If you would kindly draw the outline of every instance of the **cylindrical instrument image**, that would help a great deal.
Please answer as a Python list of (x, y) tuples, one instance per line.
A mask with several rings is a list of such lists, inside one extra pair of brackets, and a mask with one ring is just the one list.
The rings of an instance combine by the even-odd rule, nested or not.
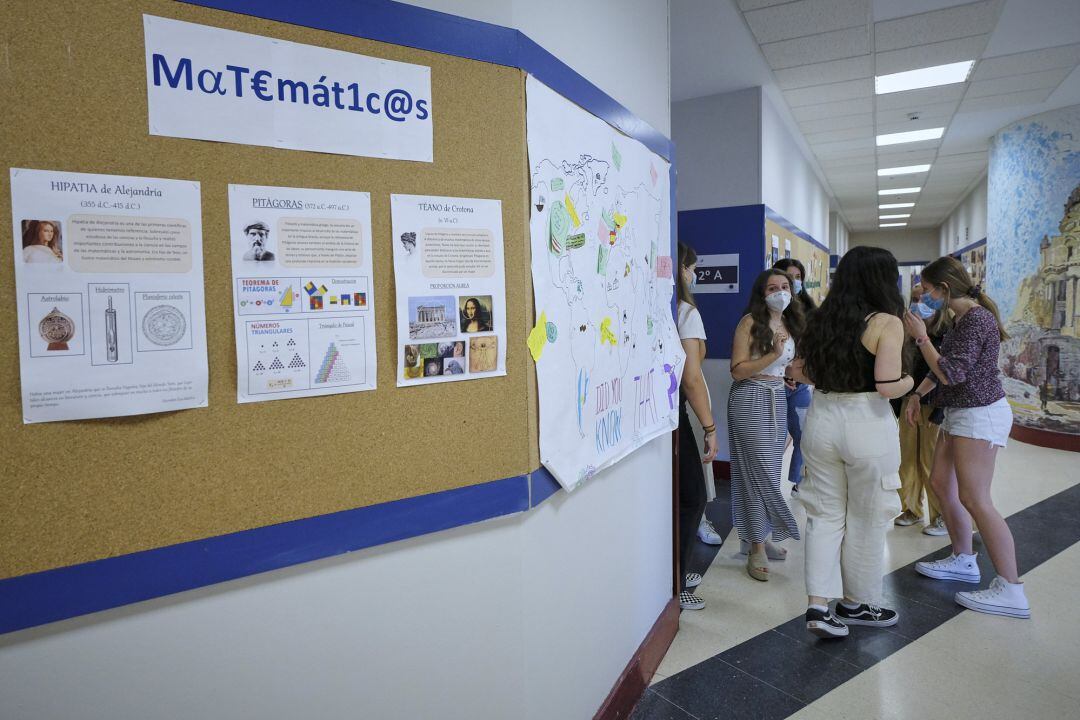
[(110, 362), (118, 362), (117, 314), (113, 306), (112, 298), (108, 297), (108, 306), (105, 312), (105, 338), (107, 354), (107, 360)]

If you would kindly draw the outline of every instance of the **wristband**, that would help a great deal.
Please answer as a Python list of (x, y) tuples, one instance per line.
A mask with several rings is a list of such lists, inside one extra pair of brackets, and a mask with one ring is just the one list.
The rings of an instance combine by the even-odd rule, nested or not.
[(921, 346), (925, 344), (929, 341), (929, 336), (923, 336), (915, 339), (915, 343), (917, 346)]
[(715, 432), (716, 428), (716, 427), (715, 423), (708, 426), (703, 426), (703, 431), (707, 434), (714, 432)]

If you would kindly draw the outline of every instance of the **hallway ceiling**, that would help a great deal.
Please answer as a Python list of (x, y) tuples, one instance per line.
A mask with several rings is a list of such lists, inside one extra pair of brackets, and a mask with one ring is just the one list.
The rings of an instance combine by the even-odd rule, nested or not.
[[(1075, 0), (983, 0), (976, 2), (930, 0), (672, 0), (672, 100), (678, 101), (762, 84), (810, 149), (837, 208), (853, 231), (878, 230), (879, 214), (910, 213), (909, 228), (938, 227), (987, 169), (989, 138), (1001, 127), (1028, 116), (1080, 102), (1080, 3)], [(966, 60), (977, 61), (965, 82), (881, 95), (874, 94), (874, 76)], [(875, 135), (945, 126), (941, 139), (876, 147)], [(931, 164), (929, 172), (878, 178), (879, 168)], [(919, 194), (879, 196), (878, 190), (922, 186)], [(916, 202), (913, 209), (879, 210), (879, 203)]]

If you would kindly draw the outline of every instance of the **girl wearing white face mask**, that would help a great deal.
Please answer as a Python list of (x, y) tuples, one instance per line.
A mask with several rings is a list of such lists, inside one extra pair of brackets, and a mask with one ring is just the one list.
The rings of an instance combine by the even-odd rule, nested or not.
[(746, 313), (736, 328), (731, 356), (731, 371), (734, 381), (728, 398), (728, 429), (731, 454), (731, 485), (733, 518), (740, 540), (750, 544), (746, 572), (756, 580), (769, 580), (769, 559), (782, 560), (786, 551), (767, 542), (769, 535), (775, 543), (788, 538), (799, 538), (798, 528), (780, 489), (782, 465), (787, 436), (787, 407), (784, 378), (786, 368), (795, 356), (796, 341), (803, 331), (804, 319), (801, 303), (792, 303), (792, 279), (780, 269), (765, 270), (755, 279)]

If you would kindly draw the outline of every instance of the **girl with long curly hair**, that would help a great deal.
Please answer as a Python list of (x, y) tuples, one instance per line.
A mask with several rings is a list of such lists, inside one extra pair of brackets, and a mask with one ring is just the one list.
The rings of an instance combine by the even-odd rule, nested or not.
[(801, 304), (793, 301), (791, 277), (781, 270), (771, 269), (760, 273), (752, 286), (748, 308), (735, 331), (731, 360), (731, 373), (734, 380), (728, 399), (728, 429), (731, 458), (731, 501), (734, 523), (741, 541), (748, 544), (747, 573), (761, 582), (769, 579), (769, 559), (783, 560), (786, 550), (767, 542), (769, 534), (776, 543), (788, 538), (799, 538), (798, 527), (780, 489), (782, 465), (787, 436), (786, 418), (785, 369), (795, 356), (796, 343), (803, 332), (804, 318)]

